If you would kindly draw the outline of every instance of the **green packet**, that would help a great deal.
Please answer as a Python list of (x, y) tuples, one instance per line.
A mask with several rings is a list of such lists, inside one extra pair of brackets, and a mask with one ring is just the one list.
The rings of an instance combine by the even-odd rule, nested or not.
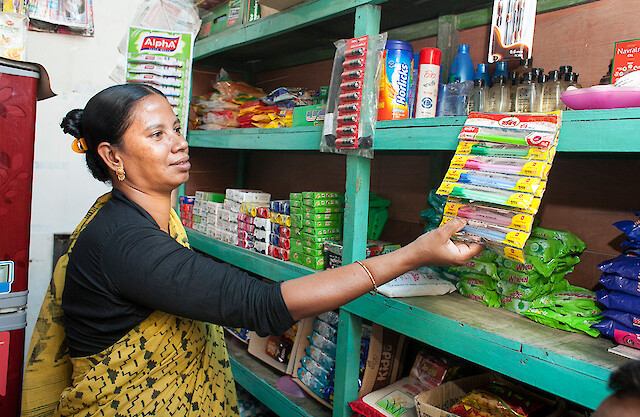
[(324, 228), (304, 227), (302, 232), (308, 235), (319, 236), (331, 236), (332, 240), (340, 240), (342, 232), (341, 228)]
[(495, 290), (495, 280), (492, 278), (486, 275), (477, 274), (473, 273), (468, 273), (461, 276), (459, 282), (464, 282), (466, 285), (484, 288), (484, 289)]
[(303, 204), (302, 200), (292, 200), (294, 199), (290, 200), (290, 210), (294, 208), (300, 208), (304, 205)]
[(312, 247), (317, 248), (323, 248), (323, 244), (325, 240), (340, 240), (340, 236), (330, 235), (325, 236), (321, 236), (311, 235), (303, 232), (301, 239), (304, 246)]
[(302, 201), (303, 199), (302, 193), (290, 193), (289, 196), (290, 201), (290, 205), (293, 206), (293, 201)]
[(316, 206), (312, 207), (308, 206), (303, 206), (302, 208), (305, 213), (322, 213), (326, 214), (337, 213), (341, 213), (342, 211), (342, 207), (338, 206)]
[(301, 193), (302, 195), (302, 199), (321, 200), (331, 200), (333, 199), (338, 200), (342, 198), (342, 194), (335, 192), (329, 192), (309, 191), (305, 191)]
[(522, 314), (530, 308), (531, 302), (519, 298), (515, 298), (507, 296), (500, 296), (500, 303), (502, 307), (507, 310), (518, 314)]
[(563, 330), (575, 332), (582, 332), (596, 338), (601, 333), (596, 329), (591, 328), (592, 325), (597, 323), (602, 320), (602, 317), (581, 317), (573, 315), (564, 315), (549, 308), (539, 308), (531, 307), (523, 313), (524, 315), (532, 320), (545, 325)]
[(554, 239), (544, 239), (536, 237), (529, 237), (524, 248), (525, 259), (529, 262), (535, 264), (533, 261), (538, 261), (542, 263), (547, 263), (552, 260), (558, 258), (562, 255), (566, 254), (566, 249), (561, 241)]
[(473, 300), (481, 302), (485, 304), (490, 307), (499, 307), (500, 303), (498, 294), (494, 291), (486, 289), (485, 288), (471, 285), (469, 285), (465, 282), (462, 281), (457, 284), (458, 291), (464, 296)]
[(303, 219), (302, 223), (304, 227), (319, 228), (340, 228), (342, 225), (342, 220), (317, 220)]
[(288, 249), (292, 252), (303, 252), (303, 247), (304, 249), (303, 243), (301, 239), (291, 237), (290, 242), (290, 249)]
[(496, 281), (496, 290), (501, 296), (516, 299), (520, 299), (531, 302), (541, 295), (563, 290), (568, 288), (569, 284), (567, 280), (563, 279), (558, 282), (548, 282), (542, 285), (538, 285), (531, 287), (524, 286), (516, 283), (500, 280)]
[(500, 266), (497, 268), (498, 274), (498, 279), (518, 284), (529, 287), (546, 284), (548, 282), (557, 282), (564, 278), (567, 272), (563, 271), (555, 272), (549, 277), (546, 277), (534, 271), (528, 272), (520, 272)]
[(342, 213), (324, 213), (306, 212), (302, 214), (302, 220), (321, 221), (337, 221), (335, 220), (342, 221)]
[(291, 216), (296, 215), (300, 215), (304, 214), (304, 211), (302, 207), (301, 206), (295, 207), (291, 206), (290, 209), (290, 214)]
[(498, 257), (498, 256), (494, 251), (485, 248), (478, 254), (472, 258), (472, 260), (486, 262), (495, 262)]
[(556, 269), (558, 265), (558, 260), (554, 258), (546, 262), (540, 260), (539, 258), (525, 255), (525, 259), (527, 262), (523, 264), (500, 256), (495, 259), (499, 267), (527, 274), (532, 273), (546, 277), (550, 277)]
[(303, 201), (303, 205), (307, 207), (340, 207), (340, 201), (337, 199), (315, 200), (311, 199), (304, 199)]
[(306, 255), (318, 257), (320, 256), (324, 256), (324, 249), (317, 249), (309, 247), (303, 247), (302, 249), (302, 253)]
[(462, 266), (455, 267), (451, 267), (449, 271), (456, 273), (460, 275), (471, 273), (489, 276), (489, 277), (498, 280), (497, 267), (495, 263), (487, 262), (480, 261), (472, 259)]
[(532, 229), (531, 236), (546, 239), (555, 239), (561, 241), (566, 249), (564, 253), (582, 253), (586, 248), (586, 244), (580, 239), (569, 231), (549, 229), (536, 226)]
[(598, 315), (601, 311), (597, 304), (595, 293), (583, 288), (574, 286), (570, 286), (566, 289), (542, 296), (532, 302), (532, 308), (549, 308), (556, 312), (566, 315), (570, 315), (588, 317)]

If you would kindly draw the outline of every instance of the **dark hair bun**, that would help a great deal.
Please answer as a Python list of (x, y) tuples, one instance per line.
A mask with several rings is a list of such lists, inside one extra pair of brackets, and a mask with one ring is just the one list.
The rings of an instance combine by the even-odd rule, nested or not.
[(67, 113), (67, 114), (63, 119), (60, 125), (64, 132), (71, 135), (76, 138), (80, 138), (83, 137), (82, 120), (83, 110), (79, 109), (74, 109)]

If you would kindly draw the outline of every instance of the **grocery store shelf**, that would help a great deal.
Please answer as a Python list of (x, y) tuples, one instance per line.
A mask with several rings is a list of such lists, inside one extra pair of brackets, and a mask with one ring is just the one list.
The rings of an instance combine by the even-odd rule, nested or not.
[[(610, 372), (627, 360), (606, 351), (614, 344), (608, 340), (554, 329), (534, 322), (506, 310), (486, 307), (481, 303), (469, 300), (456, 293), (444, 296), (391, 299), (380, 295), (374, 296), (367, 294), (348, 304), (343, 308), (348, 312), (372, 321), (423, 342), (590, 408), (595, 408), (607, 394), (607, 382)], [(190, 232), (189, 237), (194, 248), (204, 251), (217, 258), (277, 281), (307, 274), (313, 271), (295, 264), (279, 261), (219, 242), (207, 245), (205, 241), (210, 239), (200, 234)], [(249, 252), (250, 260), (231, 255), (235, 251)]]
[[(569, 111), (563, 112), (563, 122), (560, 134), (558, 151), (563, 152), (572, 152), (625, 153), (640, 152), (640, 137), (637, 133), (637, 127), (640, 122), (640, 107), (626, 109)], [(318, 151), (321, 133), (321, 126), (269, 129), (236, 129), (220, 131), (189, 131), (188, 136), (189, 146), (228, 149), (281, 150), (299, 150)], [(376, 132), (375, 151), (408, 150), (431, 151), (438, 150), (454, 150), (457, 144), (457, 136), (466, 119), (464, 116), (378, 122)]]
[(247, 352), (246, 347), (240, 345), (231, 339), (227, 339), (227, 347), (229, 354), (231, 368), (235, 381), (279, 416), (322, 417), (330, 417), (331, 411), (310, 397), (299, 398), (285, 394), (277, 388), (276, 382), (283, 374), (261, 362)]
[(285, 262), (272, 257), (260, 254), (253, 251), (219, 241), (206, 236), (193, 230), (187, 229), (187, 234), (191, 247), (198, 250), (206, 253), (224, 262), (231, 264), (248, 271), (265, 277), (275, 281), (283, 281), (305, 275), (311, 274), (318, 271), (290, 262)]

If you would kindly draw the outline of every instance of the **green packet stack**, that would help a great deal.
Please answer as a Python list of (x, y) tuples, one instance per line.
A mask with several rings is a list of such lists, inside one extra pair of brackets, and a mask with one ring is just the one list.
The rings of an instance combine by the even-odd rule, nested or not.
[(325, 265), (323, 246), (324, 240), (340, 240), (342, 234), (343, 208), (342, 210), (343, 197), (340, 193), (320, 191), (307, 191), (300, 193), (290, 193), (291, 211), (291, 232), (290, 261), (315, 269), (324, 269)]

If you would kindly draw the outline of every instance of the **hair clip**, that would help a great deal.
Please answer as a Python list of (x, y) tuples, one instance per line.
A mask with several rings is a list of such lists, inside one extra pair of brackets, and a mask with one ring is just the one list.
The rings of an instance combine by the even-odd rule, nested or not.
[(72, 143), (71, 147), (74, 152), (79, 153), (86, 153), (88, 149), (87, 145), (84, 138), (76, 138)]

